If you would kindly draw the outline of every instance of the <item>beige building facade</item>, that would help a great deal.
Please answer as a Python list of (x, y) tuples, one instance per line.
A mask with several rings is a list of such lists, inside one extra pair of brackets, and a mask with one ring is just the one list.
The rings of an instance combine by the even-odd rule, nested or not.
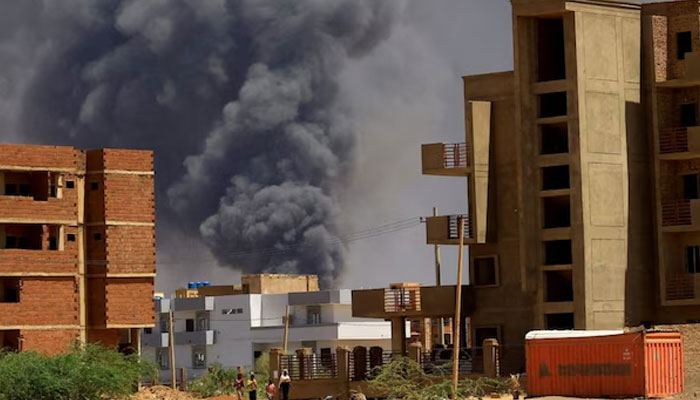
[[(458, 144), (432, 143), (422, 147), (423, 174), (466, 178), (468, 183), (465, 242), (469, 247), (469, 274), (474, 306), (468, 339), (474, 344), (494, 335), (504, 347), (513, 346), (509, 359), (524, 358), (519, 349), (526, 332), (533, 329), (617, 329), (644, 324), (683, 323), (700, 320), (700, 213), (698, 173), (700, 169), (700, 130), (697, 117), (700, 94), (700, 10), (698, 0), (647, 4), (607, 0), (512, 0), (514, 71), (464, 77), (466, 141)], [(458, 244), (457, 215), (427, 218), (427, 242), (431, 244)]]

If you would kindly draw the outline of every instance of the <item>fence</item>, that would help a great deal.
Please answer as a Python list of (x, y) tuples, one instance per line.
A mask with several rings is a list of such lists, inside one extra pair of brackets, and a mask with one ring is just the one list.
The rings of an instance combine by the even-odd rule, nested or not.
[(280, 359), (280, 368), (288, 370), (290, 377), (294, 380), (332, 379), (338, 377), (338, 366), (336, 354), (324, 355), (321, 357), (314, 354), (297, 354), (293, 355), (283, 355)]
[(659, 133), (659, 145), (660, 153), (663, 154), (675, 153), (688, 151), (688, 132), (686, 127), (675, 127), (673, 128), (669, 128), (661, 129)]
[(690, 200), (671, 200), (662, 202), (662, 226), (675, 226), (692, 225), (692, 215), (690, 203)]

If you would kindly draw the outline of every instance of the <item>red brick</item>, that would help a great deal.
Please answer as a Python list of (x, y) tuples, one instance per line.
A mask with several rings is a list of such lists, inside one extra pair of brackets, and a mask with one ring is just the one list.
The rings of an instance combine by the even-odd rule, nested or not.
[(64, 352), (70, 350), (71, 346), (79, 340), (79, 330), (75, 329), (64, 329), (60, 330), (21, 330), (20, 333), (22, 340), (22, 351), (35, 351), (46, 354), (52, 355)]

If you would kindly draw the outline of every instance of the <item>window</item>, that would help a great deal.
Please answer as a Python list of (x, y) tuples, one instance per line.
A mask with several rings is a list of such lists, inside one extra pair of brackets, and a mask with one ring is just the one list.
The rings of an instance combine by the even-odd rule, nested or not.
[(499, 340), (499, 327), (478, 327), (480, 328), (475, 328), (474, 333), (474, 346), (481, 348), (485, 339), (495, 339)]
[(539, 118), (545, 118), (563, 116), (567, 116), (567, 97), (566, 92), (555, 92), (553, 93), (548, 93), (539, 95)]
[(207, 312), (203, 312), (201, 313), (197, 313), (196, 320), (196, 330), (199, 331), (205, 331), (209, 329), (209, 317)]
[(222, 315), (243, 314), (243, 310), (242, 308), (238, 308), (236, 309), (221, 309)]
[(6, 236), (5, 244), (5, 248), (8, 249), (14, 249), (19, 248), (18, 239), (17, 237), (13, 236)]
[(452, 343), (451, 336), (450, 334), (446, 333), (445, 335), (444, 333), (444, 338), (443, 338), (445, 345), (450, 345)]
[(58, 250), (58, 242), (56, 237), (50, 237), (49, 240), (49, 250)]
[(144, 328), (144, 334), (152, 334), (152, 328)]
[(566, 227), (571, 227), (570, 206), (570, 196), (556, 196), (554, 197), (544, 197), (542, 200), (543, 228), (546, 229)]
[(545, 124), (540, 126), (540, 154), (546, 155), (547, 154), (556, 154), (567, 153), (569, 152), (568, 143), (568, 125), (564, 122), (559, 124)]
[(473, 267), (474, 265), (473, 273), (474, 285), (478, 287), (481, 286), (494, 286), (498, 284), (497, 269), (497, 261), (496, 256), (489, 256), (485, 257), (475, 257), (473, 261)]
[(5, 187), (5, 195), (16, 195), (18, 194), (17, 190), (17, 186), (14, 184), (6, 184)]
[(574, 313), (558, 313), (556, 314), (546, 314), (545, 319), (546, 325), (546, 329), (557, 330), (563, 330), (574, 329)]
[(699, 197), (698, 180), (698, 176), (699, 175), (695, 174), (682, 175), (683, 189), (683, 199), (698, 199)]
[(197, 369), (206, 368), (206, 348), (203, 346), (193, 346), (192, 355), (193, 353), (193, 367)]
[(570, 265), (572, 262), (571, 240), (553, 240), (544, 242), (544, 265)]
[(545, 271), (545, 302), (568, 302), (573, 301), (573, 279), (571, 270), (565, 270), (561, 271)]
[(76, 235), (71, 233), (67, 234), (67, 241), (71, 242), (75, 242), (76, 240)]
[(17, 278), (0, 278), (0, 303), (20, 303), (20, 280)]
[(53, 198), (57, 197), (57, 189), (55, 185), (51, 185), (50, 188), (49, 192), (49, 196)]
[(186, 332), (193, 332), (194, 330), (195, 323), (194, 319), (186, 319)]
[(541, 169), (542, 173), (542, 190), (551, 190), (566, 189), (570, 188), (569, 165), (561, 165), (557, 166), (544, 167)]
[(169, 358), (168, 349), (166, 348), (156, 348), (156, 361), (158, 364), (161, 370), (165, 370), (169, 369)]
[(334, 365), (332, 352), (331, 348), (321, 348), (320, 350), (321, 362), (324, 367), (328, 369), (332, 369)]
[(74, 181), (66, 181), (66, 188), (69, 189), (74, 189), (75, 185)]
[(167, 320), (160, 320), (160, 332), (164, 333), (168, 333), (169, 331), (169, 324)]
[(19, 195), (22, 196), (27, 197), (31, 197), (32, 195), (32, 189), (31, 185), (27, 184), (20, 184), (19, 187)]
[(564, 23), (562, 18), (543, 19), (536, 20), (537, 30), (537, 43), (536, 48), (537, 54), (536, 58), (537, 62), (537, 75), (538, 81), (546, 81), (566, 79), (565, 59)]
[(94, 240), (98, 241), (102, 239), (102, 235), (99, 233), (95, 233), (93, 237), (94, 237)]
[(700, 246), (695, 245), (693, 246), (686, 246), (686, 269), (688, 273), (700, 273)]
[(321, 324), (321, 311), (320, 306), (309, 306), (307, 309), (307, 324), (312, 325), (316, 325)]
[(0, 330), (0, 349), (5, 351), (16, 352), (21, 350), (20, 330)]
[(99, 182), (91, 182), (90, 186), (91, 188), (91, 190), (95, 190), (99, 189)]
[(443, 326), (445, 327), (449, 327), (451, 323), (450, 319), (449, 318), (445, 318), (444, 320), (443, 318)]
[(239, 308), (235, 311), (239, 314), (242, 314), (243, 313), (243, 309), (241, 308)]
[(681, 60), (685, 59), (685, 53), (692, 52), (692, 35), (690, 31), (681, 32), (677, 33), (677, 59)]
[(690, 104), (684, 104), (680, 106), (681, 126), (686, 127), (692, 127), (697, 126), (697, 117), (696, 113), (697, 105), (694, 103)]

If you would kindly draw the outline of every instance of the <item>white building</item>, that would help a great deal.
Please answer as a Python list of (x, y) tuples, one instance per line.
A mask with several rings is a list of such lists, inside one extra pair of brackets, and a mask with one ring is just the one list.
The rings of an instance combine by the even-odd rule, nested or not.
[(293, 351), (300, 348), (311, 348), (320, 356), (334, 352), (338, 346), (378, 346), (390, 351), (391, 345), (391, 327), (389, 322), (351, 317), (351, 290), (329, 290), (325, 291), (282, 294), (244, 294), (156, 300), (156, 328), (144, 331), (142, 353), (144, 357), (160, 364), (162, 381), (170, 381), (168, 343), (168, 313), (171, 307), (174, 312), (176, 368), (186, 368), (190, 378), (202, 375), (208, 367), (216, 363), (229, 367), (252, 367), (255, 358), (274, 348), (282, 348), (284, 338), (284, 318), (288, 304), (290, 308), (290, 325), (288, 343), (288, 350)]

